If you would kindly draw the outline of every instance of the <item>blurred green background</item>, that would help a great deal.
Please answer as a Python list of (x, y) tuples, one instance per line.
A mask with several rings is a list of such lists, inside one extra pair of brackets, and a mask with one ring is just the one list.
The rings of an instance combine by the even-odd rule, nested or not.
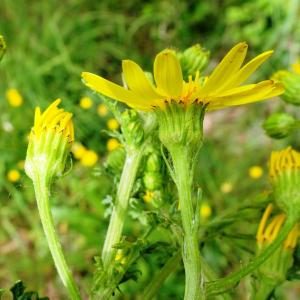
[[(107, 153), (119, 145), (103, 130), (119, 130), (113, 116), (103, 104), (102, 99), (85, 88), (80, 79), (80, 72), (87, 71), (99, 74), (116, 82), (120, 82), (121, 59), (131, 58), (151, 72), (153, 58), (157, 52), (166, 47), (182, 50), (198, 42), (212, 53), (208, 72), (232, 46), (242, 40), (249, 44), (248, 60), (265, 50), (274, 49), (276, 54), (256, 73), (256, 79), (266, 78), (279, 69), (288, 69), (299, 58), (300, 46), (300, 4), (298, 0), (278, 0), (144, 1), (131, 0), (123, 1), (108, 0), (96, 1), (88, 0), (44, 1), (2, 0), (0, 6), (0, 32), (6, 39), (7, 51), (0, 65), (0, 229), (0, 287), (8, 287), (18, 279), (22, 279), (28, 287), (54, 299), (66, 298), (52, 263), (39, 221), (31, 184), (23, 170), (28, 134), (32, 125), (35, 106), (47, 107), (55, 98), (62, 98), (64, 108), (74, 113), (77, 147), (74, 151), (74, 165), (71, 173), (57, 182), (53, 191), (52, 206), (59, 233), (69, 262), (82, 286), (87, 289), (93, 270), (93, 257), (99, 254), (109, 220), (104, 217), (113, 191), (113, 183), (117, 181), (118, 172), (109, 172), (105, 166)], [(237, 202), (258, 194), (267, 187), (267, 161), (270, 151), (289, 144), (299, 148), (299, 132), (282, 141), (273, 141), (265, 135), (261, 126), (266, 116), (275, 111), (289, 111), (300, 118), (300, 111), (278, 99), (239, 108), (234, 108), (208, 114), (205, 123), (206, 140), (199, 163), (199, 181), (214, 215)], [(224, 237), (220, 236), (208, 243), (205, 252), (207, 258), (221, 274), (238, 266), (244, 254)], [(145, 282), (149, 280), (157, 267), (142, 260), (138, 263), (142, 273), (137, 283), (131, 281), (123, 287), (123, 299), (134, 299)], [(172, 275), (160, 292), (158, 299), (180, 299), (183, 292), (184, 274), (180, 265), (177, 275)], [(133, 218), (127, 224), (126, 233), (139, 236), (139, 221)], [(257, 219), (252, 221), (253, 245)], [(140, 195), (140, 201), (145, 209), (149, 206)], [(84, 158), (77, 152), (81, 149), (85, 154)], [(241, 291), (240, 299), (244, 299)]]

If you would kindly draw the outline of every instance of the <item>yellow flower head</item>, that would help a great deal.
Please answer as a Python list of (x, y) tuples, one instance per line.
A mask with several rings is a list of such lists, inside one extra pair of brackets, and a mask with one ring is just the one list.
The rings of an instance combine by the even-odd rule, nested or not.
[(90, 97), (82, 97), (80, 100), (80, 107), (84, 109), (88, 109), (92, 107), (93, 103)]
[(97, 107), (97, 112), (99, 116), (103, 117), (107, 115), (108, 114), (108, 110), (106, 106), (107, 105), (101, 104), (100, 103)]
[(10, 170), (7, 174), (7, 178), (9, 181), (14, 183), (15, 182), (19, 181), (21, 177), (21, 175), (19, 171), (15, 169)]
[(207, 219), (211, 216), (212, 212), (211, 206), (206, 202), (204, 203), (202, 203), (200, 207), (200, 217), (203, 219)]
[(97, 163), (98, 159), (98, 155), (95, 151), (91, 150), (86, 150), (83, 154), (80, 160), (80, 162), (83, 166), (90, 167), (94, 166)]
[(134, 108), (139, 110), (150, 111), (158, 107), (163, 109), (166, 103), (173, 101), (186, 104), (199, 103), (205, 104), (208, 110), (220, 109), (225, 107), (245, 104), (262, 100), (276, 96), (284, 92), (283, 85), (272, 80), (263, 81), (256, 84), (250, 84), (241, 86), (250, 76), (264, 61), (270, 57), (273, 51), (268, 51), (259, 55), (243, 66), (242, 65), (246, 55), (248, 46), (244, 42), (238, 44), (232, 48), (203, 84), (199, 79), (200, 75), (198, 71), (194, 76), (190, 75), (188, 81), (184, 81), (180, 64), (175, 52), (169, 49), (164, 50), (157, 55), (154, 62), (154, 70), (153, 70), (156, 87), (150, 82), (141, 68), (134, 62), (130, 60), (124, 60), (122, 63), (123, 73), (128, 89), (126, 89), (94, 74), (83, 72), (82, 77), (86, 85), (92, 89), (106, 96), (125, 103)]
[(300, 61), (299, 60), (297, 61), (293, 64), (292, 63), (292, 68), (294, 72), (295, 73), (299, 75), (300, 75)]
[(153, 198), (154, 194), (152, 191), (147, 190), (143, 197), (143, 199), (146, 203), (150, 203)]
[(43, 133), (48, 131), (55, 132), (60, 134), (61, 133), (63, 137), (67, 139), (67, 140), (71, 145), (74, 141), (74, 129), (72, 119), (73, 113), (66, 112), (62, 109), (59, 109), (58, 106), (61, 102), (61, 99), (57, 99), (46, 109), (44, 113), (42, 113), (39, 107), (36, 108), (35, 113), (34, 125), (31, 132), (30, 139), (34, 137), (39, 138)]
[(117, 120), (113, 118), (112, 118), (108, 120), (107, 123), (107, 127), (111, 130), (115, 130), (119, 128), (119, 124)]
[(300, 170), (300, 153), (294, 150), (290, 147), (280, 151), (272, 151), (271, 156), (269, 164), (269, 174), (272, 180), (273, 179), (274, 179), (279, 175), (284, 172), (288, 172), (294, 170)]
[[(266, 209), (263, 215), (259, 225), (256, 237), (258, 246), (260, 247), (266, 244), (272, 243), (278, 235), (286, 218), (285, 214), (279, 214), (275, 216), (268, 222), (268, 220), (274, 208), (272, 204), (269, 204)], [(284, 249), (295, 249), (296, 245), (299, 233), (300, 233), (298, 224), (296, 224), (291, 231), (286, 239), (284, 243)]]
[(73, 154), (76, 159), (81, 159), (84, 155), (87, 150), (81, 143), (74, 143), (71, 149), (71, 150)]
[(221, 192), (225, 194), (229, 193), (233, 190), (233, 186), (232, 183), (228, 182), (223, 182), (220, 188)]
[(259, 166), (253, 166), (249, 168), (248, 172), (250, 177), (254, 179), (260, 179), (258, 178), (262, 177), (263, 173), (263, 169)]
[(22, 105), (23, 103), (23, 98), (22, 96), (17, 89), (11, 89), (13, 88), (6, 90), (6, 98), (9, 104), (13, 107), (18, 107)]
[(112, 138), (108, 140), (107, 143), (107, 147), (108, 151), (112, 151), (120, 147), (120, 144), (118, 140), (114, 138)]

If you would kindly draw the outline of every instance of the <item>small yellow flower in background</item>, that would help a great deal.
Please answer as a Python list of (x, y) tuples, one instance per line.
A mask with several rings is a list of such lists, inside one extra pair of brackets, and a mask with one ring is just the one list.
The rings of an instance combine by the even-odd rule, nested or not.
[(209, 204), (205, 202), (201, 204), (200, 211), (200, 215), (201, 219), (207, 219), (211, 216), (212, 212), (212, 210)]
[(148, 190), (147, 190), (143, 197), (143, 199), (146, 203), (150, 203), (153, 198), (153, 192), (152, 192)]
[(11, 89), (13, 88), (6, 90), (6, 98), (9, 104), (13, 107), (18, 107), (22, 105), (23, 103), (23, 98), (22, 96), (17, 89)]
[(25, 165), (25, 161), (23, 160), (22, 160), (17, 163), (17, 167), (22, 170), (23, 170)]
[(293, 65), (292, 63), (292, 68), (295, 73), (299, 75), (300, 75), (300, 61), (296, 61)]
[(101, 103), (101, 105), (100, 103), (97, 107), (97, 112), (99, 116), (103, 117), (107, 115), (108, 114), (108, 110), (106, 106), (107, 105), (105, 105)]
[(232, 183), (228, 182), (223, 182), (220, 188), (221, 192), (225, 194), (229, 193), (233, 190), (233, 186)]
[(15, 169), (10, 170), (7, 174), (7, 178), (9, 181), (14, 183), (15, 182), (19, 181), (21, 177), (21, 175), (19, 171)]
[(113, 118), (112, 118), (108, 120), (107, 123), (107, 127), (111, 130), (115, 130), (119, 128), (119, 124), (117, 120)]
[(121, 263), (121, 264), (125, 264), (126, 262), (126, 257), (124, 257), (123, 251), (120, 249), (119, 248), (115, 257), (115, 260)]
[(90, 167), (94, 166), (97, 163), (98, 159), (98, 155), (95, 151), (91, 150), (86, 150), (80, 160), (80, 162), (83, 166)]
[(118, 148), (119, 146), (120, 148), (120, 144), (118, 140), (114, 138), (112, 138), (108, 140), (107, 143), (107, 147), (108, 151), (112, 151)]
[(87, 150), (81, 143), (74, 143), (71, 149), (71, 150), (73, 154), (76, 159), (81, 159)]
[(248, 173), (251, 178), (256, 179), (260, 179), (258, 178), (262, 177), (264, 171), (263, 171), (262, 167), (258, 166), (253, 166), (249, 168)]
[(80, 100), (80, 107), (84, 109), (88, 109), (92, 107), (93, 103), (92, 99), (89, 97), (85, 96), (86, 97), (82, 97)]

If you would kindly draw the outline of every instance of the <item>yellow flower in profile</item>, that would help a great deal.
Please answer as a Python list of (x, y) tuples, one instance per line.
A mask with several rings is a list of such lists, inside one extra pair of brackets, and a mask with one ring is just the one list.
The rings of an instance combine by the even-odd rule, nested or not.
[(17, 89), (11, 89), (13, 88), (6, 90), (6, 98), (9, 104), (13, 107), (18, 107), (22, 105), (23, 103), (23, 98), (22, 96)]
[(90, 167), (94, 166), (97, 163), (98, 159), (98, 155), (95, 151), (91, 150), (86, 150), (80, 160), (80, 162), (83, 166)]
[(248, 173), (250, 177), (254, 179), (258, 179), (262, 177), (264, 171), (263, 171), (262, 167), (258, 166), (253, 166), (249, 168)]
[(108, 151), (112, 151), (120, 147), (120, 144), (118, 140), (114, 138), (112, 138), (108, 140), (107, 143), (107, 147)]
[[(261, 247), (265, 244), (270, 244), (275, 240), (279, 233), (286, 218), (285, 214), (279, 214), (273, 217), (268, 224), (268, 220), (274, 208), (273, 204), (269, 204), (266, 209), (263, 215), (259, 225), (256, 237), (258, 246)], [(300, 231), (299, 225), (296, 223), (284, 242), (284, 249), (293, 249), (296, 247), (297, 241)]]
[(200, 217), (203, 219), (207, 219), (211, 216), (212, 212), (211, 206), (206, 202), (205, 202), (201, 204), (200, 209)]
[(9, 170), (9, 172), (7, 174), (7, 178), (9, 181), (14, 183), (15, 182), (19, 181), (21, 177), (21, 175), (19, 171), (15, 169), (11, 169), (13, 170)]
[(207, 110), (221, 109), (225, 107), (245, 104), (262, 100), (276, 96), (284, 92), (283, 85), (272, 80), (263, 81), (256, 84), (249, 84), (241, 86), (250, 76), (264, 61), (270, 57), (273, 51), (268, 51), (259, 55), (243, 66), (242, 65), (246, 55), (248, 46), (243, 41), (232, 48), (203, 84), (199, 79), (199, 72), (194, 73), (194, 78), (190, 74), (188, 82), (184, 81), (180, 64), (175, 52), (169, 49), (164, 50), (157, 55), (154, 62), (154, 76), (156, 87), (150, 82), (143, 71), (138, 64), (130, 60), (124, 60), (122, 64), (124, 79), (129, 89), (126, 89), (92, 73), (83, 72), (82, 77), (85, 84), (92, 89), (110, 98), (123, 102), (136, 109), (147, 111), (151, 111), (158, 107), (163, 109), (167, 103), (173, 101), (188, 105), (194, 103), (200, 103), (206, 105)]
[(87, 150), (81, 143), (74, 143), (71, 149), (71, 150), (73, 154), (76, 159), (81, 159)]
[(107, 127), (111, 130), (115, 130), (119, 128), (119, 124), (117, 120), (113, 118), (112, 118), (108, 120), (107, 123)]
[(92, 107), (93, 103), (92, 99), (90, 97), (84, 96), (86, 97), (82, 97), (80, 100), (80, 107), (87, 110), (88, 109)]
[(153, 198), (153, 194), (155, 194), (151, 191), (147, 190), (143, 197), (143, 199), (146, 203), (150, 203)]
[(102, 103), (98, 105), (97, 108), (97, 112), (99, 116), (103, 117), (107, 115), (108, 114), (108, 110), (106, 106), (107, 105), (105, 105)]
[(220, 188), (221, 192), (225, 194), (229, 193), (233, 190), (233, 186), (232, 183), (228, 182), (223, 182)]

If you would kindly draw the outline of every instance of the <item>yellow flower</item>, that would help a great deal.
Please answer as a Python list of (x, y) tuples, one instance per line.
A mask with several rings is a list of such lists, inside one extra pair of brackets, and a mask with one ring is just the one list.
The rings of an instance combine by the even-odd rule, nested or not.
[(97, 112), (99, 116), (103, 117), (107, 115), (108, 114), (108, 110), (106, 106), (107, 105), (101, 104), (100, 103), (97, 107)]
[(296, 61), (293, 65), (292, 63), (292, 68), (294, 72), (295, 73), (299, 75), (300, 75), (300, 61)]
[(6, 90), (6, 97), (9, 104), (13, 107), (18, 107), (22, 105), (23, 103), (23, 98), (22, 96), (17, 89), (11, 89), (13, 88)]
[(9, 171), (7, 175), (7, 179), (11, 182), (16, 182), (20, 180), (21, 176), (20, 172), (18, 170), (14, 169), (13, 169)]
[[(267, 227), (268, 220), (274, 208), (272, 204), (269, 204), (266, 209), (263, 215), (259, 225), (256, 237), (258, 246), (262, 246), (266, 243), (271, 243), (275, 240), (278, 235), (283, 224), (286, 218), (285, 214), (279, 214), (273, 217)], [(298, 236), (300, 232), (298, 223), (295, 225), (287, 237), (284, 243), (284, 249), (289, 249), (287, 248), (294, 249), (296, 246)]]
[(91, 99), (92, 98), (86, 97), (82, 97), (80, 100), (80, 107), (84, 109), (88, 109), (92, 107), (93, 103)]
[(112, 138), (108, 140), (107, 143), (107, 147), (108, 151), (112, 151), (118, 148), (119, 146), (120, 148), (120, 144), (118, 140), (114, 138)]
[(272, 179), (275, 179), (280, 173), (293, 170), (300, 169), (300, 153), (294, 150), (290, 147), (280, 151), (272, 151), (271, 156), (269, 164), (269, 174)]
[(75, 143), (72, 147), (71, 151), (72, 151), (73, 154), (76, 159), (81, 159), (87, 150), (81, 143)]
[(150, 203), (153, 198), (153, 195), (154, 193), (148, 190), (147, 190), (143, 197), (143, 199), (146, 203)]
[(112, 118), (108, 120), (107, 123), (107, 127), (111, 130), (115, 130), (119, 128), (119, 124), (117, 120), (113, 118)]
[(98, 159), (98, 155), (95, 151), (91, 150), (86, 150), (80, 160), (80, 162), (83, 166), (90, 167), (94, 166), (97, 163)]
[(228, 182), (224, 182), (224, 184), (223, 182), (220, 188), (221, 192), (225, 194), (229, 193), (233, 190), (233, 186), (232, 183)]
[(202, 219), (206, 219), (210, 217), (212, 213), (212, 210), (209, 204), (207, 203), (202, 203), (200, 209), (200, 215)]
[(258, 178), (262, 177), (263, 173), (263, 169), (259, 166), (251, 166), (253, 167), (249, 168), (248, 173), (251, 178), (256, 179), (260, 179)]
[(194, 73), (194, 78), (190, 74), (188, 82), (184, 82), (180, 64), (174, 51), (167, 49), (159, 53), (156, 57), (154, 63), (154, 76), (156, 87), (150, 82), (141, 68), (134, 62), (130, 60), (124, 60), (122, 64), (124, 78), (129, 89), (126, 89), (92, 73), (83, 72), (82, 77), (86, 85), (92, 89), (106, 96), (125, 103), (134, 108), (146, 111), (150, 111), (158, 107), (163, 109), (166, 103), (173, 101), (186, 104), (197, 103), (201, 103), (205, 104), (208, 110), (220, 109), (225, 107), (244, 104), (258, 101), (273, 97), (283, 93), (284, 91), (283, 85), (272, 80), (263, 81), (256, 84), (250, 84), (241, 86), (250, 76), (264, 61), (270, 57), (273, 51), (268, 51), (259, 55), (242, 67), (247, 51), (247, 44), (243, 42), (238, 44), (232, 48), (203, 84), (199, 81), (199, 72)]

